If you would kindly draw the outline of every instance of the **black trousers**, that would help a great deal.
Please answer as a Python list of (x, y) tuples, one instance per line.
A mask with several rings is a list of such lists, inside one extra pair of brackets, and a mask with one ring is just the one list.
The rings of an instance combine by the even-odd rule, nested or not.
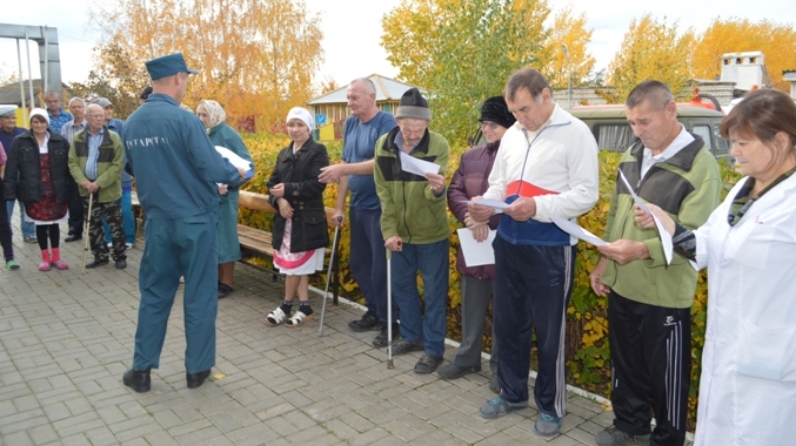
[(682, 446), (685, 439), (691, 366), (691, 331), (690, 308), (679, 309), (655, 306), (630, 300), (612, 291), (609, 296), (608, 312), (610, 348), (612, 360), (612, 402), (615, 415), (614, 425), (619, 429), (630, 434), (645, 435), (650, 433), (651, 418), (654, 412), (656, 425), (651, 437), (651, 444), (659, 446)]
[(495, 270), (493, 311), (495, 340), (499, 348), (498, 365), (498, 380), (502, 391), (500, 397), (506, 401), (515, 403), (528, 400), (528, 380), (532, 343), (532, 329), (536, 335), (539, 361), (534, 389), (534, 398), (537, 406), (541, 412), (559, 417), (564, 417), (566, 404), (565, 359), (565, 332), (566, 310), (571, 295), (576, 251), (575, 246), (543, 246), (511, 245), (498, 234), (493, 244), (495, 251)]
[(13, 260), (12, 230), (10, 224), (7, 212), (7, 206), (5, 200), (0, 200), (0, 243), (2, 246), (4, 257), (6, 261)]
[(79, 193), (78, 185), (77, 184), (70, 174), (68, 181), (68, 205), (69, 213), (68, 224), (70, 228), (70, 232), (76, 235), (82, 235), (85, 223), (83, 205), (83, 201)]

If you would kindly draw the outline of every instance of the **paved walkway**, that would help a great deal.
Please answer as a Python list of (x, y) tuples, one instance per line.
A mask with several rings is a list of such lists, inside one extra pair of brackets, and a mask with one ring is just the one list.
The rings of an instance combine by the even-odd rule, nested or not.
[[(493, 395), (488, 388), (488, 364), (484, 362), (484, 372), (450, 382), (433, 375), (416, 375), (412, 370), (420, 352), (395, 358), (395, 369), (386, 369), (386, 351), (370, 346), (375, 333), (352, 333), (346, 323), (361, 316), (361, 310), (348, 305), (329, 306), (324, 337), (318, 337), (318, 320), (297, 329), (265, 326), (263, 317), (281, 302), (283, 286), (261, 271), (239, 264), (236, 269), (237, 291), (219, 302), (217, 356), (214, 377), (197, 390), (186, 389), (183, 361), (185, 349), (181, 293), (172, 312), (160, 369), (152, 371), (152, 391), (139, 395), (121, 384), (121, 375), (131, 364), (138, 303), (137, 273), (142, 252), (141, 246), (129, 251), (128, 268), (120, 272), (111, 265), (80, 274), (83, 245), (63, 243), (64, 258), (72, 267), (67, 271), (37, 272), (39, 257), (38, 245), (22, 244), (15, 213), (15, 249), (21, 271), (0, 271), (0, 444), (11, 446), (38, 445), (156, 445), (405, 445), (594, 445), (593, 435), (612, 421), (612, 414), (585, 397), (570, 395), (561, 435), (547, 440), (532, 433), (537, 411), (534, 406), (496, 420), (483, 420), (476, 409)], [(322, 301), (314, 294), (311, 301), (319, 316)], [(456, 348), (448, 347), (445, 357), (450, 359)]]

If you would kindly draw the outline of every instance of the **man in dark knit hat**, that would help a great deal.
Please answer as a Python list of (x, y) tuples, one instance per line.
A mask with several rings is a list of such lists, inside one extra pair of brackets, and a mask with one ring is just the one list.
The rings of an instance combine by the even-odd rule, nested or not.
[[(475, 148), (462, 155), (459, 166), (452, 179), (448, 192), (448, 205), (453, 215), (472, 233), (474, 240), (485, 244), (490, 230), (495, 230), (500, 220), (500, 215), (494, 215), (488, 221), (476, 222), (469, 214), (466, 202), (476, 196), (482, 195), (487, 189), (489, 185), (488, 179), (501, 143), (502, 135), (517, 121), (509, 111), (503, 96), (495, 96), (486, 100), (481, 109), (481, 129), (487, 144)], [(460, 246), (457, 257), (457, 269), (461, 275), (462, 342), (452, 362), (440, 368), (438, 374), (445, 379), (457, 379), (469, 373), (481, 372), (482, 335), (487, 308), (493, 293), (494, 265), (468, 266)], [(490, 361), (490, 368), (493, 374), (490, 380), (490, 389), (499, 394), (500, 388), (497, 382), (497, 368), (498, 350), (493, 331), (492, 353)]]
[[(402, 340), (392, 348), (395, 356), (421, 350), (425, 353), (413, 369), (421, 374), (434, 372), (443, 360), (446, 323), (446, 303), (449, 281), (449, 229), (446, 212), (445, 175), (449, 154), (449, 146), (444, 137), (427, 129), (431, 114), (427, 102), (418, 89), (412, 88), (405, 92), (395, 115), (398, 127), (379, 138), (376, 144), (375, 184), (382, 208), (381, 229), (386, 248), (392, 251), (392, 293), (401, 315), (400, 329)], [(423, 176), (405, 171), (408, 157), (438, 165)], [(421, 312), (417, 281), (418, 270), (423, 277), (425, 313)]]

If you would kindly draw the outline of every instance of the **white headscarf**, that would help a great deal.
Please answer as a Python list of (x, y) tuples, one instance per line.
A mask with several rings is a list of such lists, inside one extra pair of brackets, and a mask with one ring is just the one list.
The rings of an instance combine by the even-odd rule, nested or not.
[(33, 108), (30, 113), (29, 118), (30, 119), (37, 115), (43, 117), (49, 126), (50, 122), (50, 119), (48, 114), (46, 110), (42, 108)]
[(311, 133), (314, 129), (314, 119), (311, 113), (307, 110), (303, 108), (299, 107), (293, 107), (289, 112), (287, 116), (286, 123), (287, 123), (292, 119), (298, 119), (304, 122), (308, 128)]

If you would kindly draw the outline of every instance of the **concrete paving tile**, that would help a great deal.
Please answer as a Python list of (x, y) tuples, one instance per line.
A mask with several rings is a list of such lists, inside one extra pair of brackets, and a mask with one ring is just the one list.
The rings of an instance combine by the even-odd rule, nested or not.
[(67, 438), (63, 438), (61, 441), (64, 446), (92, 446), (90, 440), (83, 434), (78, 434)]
[(86, 436), (89, 440), (92, 446), (106, 446), (117, 445), (122, 440), (115, 437), (108, 427), (103, 426), (96, 429), (86, 432)]
[(33, 446), (36, 444), (29, 436), (27, 432), (23, 431), (12, 433), (7, 435), (3, 435), (1, 441), (5, 444), (12, 446)]

